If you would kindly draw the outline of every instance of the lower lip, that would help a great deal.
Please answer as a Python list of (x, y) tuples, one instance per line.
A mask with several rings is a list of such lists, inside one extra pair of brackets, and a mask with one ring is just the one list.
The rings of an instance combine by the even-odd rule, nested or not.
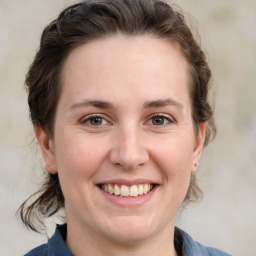
[(151, 200), (156, 191), (158, 187), (159, 186), (154, 186), (154, 187), (151, 191), (144, 195), (142, 195), (135, 197), (125, 197), (115, 196), (114, 194), (110, 194), (106, 192), (98, 187), (98, 189), (104, 197), (105, 197), (110, 201), (115, 204), (119, 206), (126, 207), (137, 207), (142, 205), (146, 203)]

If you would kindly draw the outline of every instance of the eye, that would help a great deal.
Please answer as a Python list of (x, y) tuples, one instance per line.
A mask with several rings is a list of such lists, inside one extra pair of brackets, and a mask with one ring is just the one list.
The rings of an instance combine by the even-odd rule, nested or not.
[(101, 117), (93, 117), (88, 120), (89, 121), (91, 125), (98, 125), (96, 126), (101, 125), (102, 125), (103, 121), (103, 118)]
[(174, 122), (172, 118), (168, 115), (162, 114), (157, 114), (150, 118), (149, 123), (155, 126), (162, 126), (170, 124)]
[(81, 124), (89, 126), (100, 126), (105, 125), (109, 123), (106, 119), (101, 116), (97, 115), (90, 115), (85, 117), (81, 120)]

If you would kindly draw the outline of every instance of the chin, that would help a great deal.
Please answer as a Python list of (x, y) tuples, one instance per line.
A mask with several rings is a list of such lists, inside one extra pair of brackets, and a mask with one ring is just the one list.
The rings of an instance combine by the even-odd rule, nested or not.
[(151, 222), (153, 221), (148, 220), (144, 217), (139, 216), (120, 216), (116, 221), (112, 222), (111, 227), (106, 228), (108, 231), (106, 235), (113, 241), (118, 243), (127, 244), (135, 244), (141, 242), (146, 239), (153, 235), (156, 231), (156, 229), (154, 229), (155, 224)]

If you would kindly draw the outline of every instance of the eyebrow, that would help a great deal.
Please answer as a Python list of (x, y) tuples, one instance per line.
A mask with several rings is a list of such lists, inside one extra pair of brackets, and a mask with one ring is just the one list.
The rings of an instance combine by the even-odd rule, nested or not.
[(179, 102), (173, 99), (169, 98), (167, 99), (162, 99), (151, 101), (146, 101), (143, 105), (144, 108), (162, 107), (168, 106), (169, 105), (177, 107), (181, 109), (183, 108), (183, 105)]
[(111, 103), (99, 100), (84, 100), (84, 101), (77, 103), (73, 104), (70, 108), (70, 110), (71, 110), (83, 107), (90, 106), (91, 106), (102, 109), (113, 109), (114, 107)]
[[(108, 102), (100, 100), (84, 100), (84, 101), (77, 103), (73, 104), (70, 108), (70, 110), (72, 110), (83, 107), (90, 106), (91, 106), (102, 109), (114, 109), (114, 105)], [(182, 109), (183, 107), (183, 105), (179, 102), (173, 99), (169, 98), (167, 99), (160, 99), (151, 101), (147, 101), (143, 104), (143, 108), (147, 109), (149, 108), (160, 107), (169, 106), (167, 105), (175, 106)]]

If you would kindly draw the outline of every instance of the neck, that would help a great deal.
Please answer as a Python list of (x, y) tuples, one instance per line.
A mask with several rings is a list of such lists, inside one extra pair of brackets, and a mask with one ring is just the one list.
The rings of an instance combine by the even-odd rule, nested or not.
[(66, 243), (68, 247), (73, 254), (77, 256), (95, 256), (93, 255), (102, 256), (106, 255), (117, 256), (126, 256), (130, 255), (137, 256), (153, 255), (164, 256), (177, 256), (174, 245), (174, 225), (165, 227), (165, 230), (158, 233), (141, 241), (130, 243), (125, 243), (108, 239), (100, 234), (95, 233), (91, 230), (83, 230), (77, 226), (75, 226), (79, 228), (74, 228), (74, 225), (67, 225), (67, 236)]

